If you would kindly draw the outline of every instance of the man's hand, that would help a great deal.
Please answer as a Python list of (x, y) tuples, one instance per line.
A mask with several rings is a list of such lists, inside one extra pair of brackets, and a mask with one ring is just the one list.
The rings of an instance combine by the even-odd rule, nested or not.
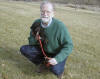
[(57, 62), (55, 58), (51, 58), (48, 62), (52, 65), (56, 65), (57, 63)]

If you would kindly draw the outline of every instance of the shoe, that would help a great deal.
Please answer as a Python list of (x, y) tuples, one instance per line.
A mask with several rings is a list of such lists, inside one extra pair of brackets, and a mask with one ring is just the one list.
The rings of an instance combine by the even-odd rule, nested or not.
[(57, 78), (59, 79), (63, 79), (63, 77), (64, 73), (60, 74), (62, 75), (57, 75)]
[(44, 72), (46, 70), (46, 66), (44, 64), (40, 64), (36, 69), (35, 72), (40, 73)]

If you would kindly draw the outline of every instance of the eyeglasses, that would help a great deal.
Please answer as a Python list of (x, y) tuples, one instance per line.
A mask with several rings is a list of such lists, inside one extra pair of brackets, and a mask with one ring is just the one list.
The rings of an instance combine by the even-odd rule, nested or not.
[(46, 14), (44, 13), (49, 14), (53, 11), (42, 11), (41, 9), (41, 14)]

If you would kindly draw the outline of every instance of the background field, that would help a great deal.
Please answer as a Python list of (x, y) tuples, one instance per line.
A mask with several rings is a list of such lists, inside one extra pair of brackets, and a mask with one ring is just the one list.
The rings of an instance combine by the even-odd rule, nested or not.
[[(35, 72), (34, 71), (36, 68), (37, 67), (30, 62), (24, 57), (20, 54), (19, 49), (21, 45), (28, 44), (28, 42), (27, 38), (29, 35), (30, 27), (32, 23), (35, 19), (39, 18), (40, 13), (39, 10), (39, 4), (35, 2), (8, 2), (0, 1), (0, 79), (58, 79), (50, 72), (45, 73), (41, 74), (38, 74)], [(66, 66), (64, 75), (64, 79), (99, 79), (100, 77), (100, 42), (99, 44), (100, 38), (100, 13), (86, 10), (76, 9), (70, 8), (63, 5), (56, 5), (56, 13), (55, 11), (56, 16), (55, 17), (63, 21), (67, 26), (72, 37), (74, 45), (74, 48), (72, 53), (68, 59)]]
[[(80, 4), (91, 5), (95, 5), (100, 6), (100, 0), (48, 0), (50, 1), (58, 3), (62, 3), (66, 4), (70, 3), (75, 4)], [(39, 1), (44, 1), (42, 0), (2, 0), (5, 1), (25, 1), (30, 2), (34, 1), (38, 2)]]

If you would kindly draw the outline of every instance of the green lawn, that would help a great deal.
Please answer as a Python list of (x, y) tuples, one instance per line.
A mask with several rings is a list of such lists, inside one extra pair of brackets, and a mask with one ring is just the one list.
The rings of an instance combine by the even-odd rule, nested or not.
[[(21, 45), (28, 44), (28, 40), (27, 39), (29, 35), (30, 27), (32, 23), (35, 19), (39, 18), (40, 14), (39, 9), (39, 5), (38, 3), (20, 2), (8, 2), (0, 1), (0, 79), (58, 79), (50, 72), (45, 72), (41, 74), (37, 74), (37, 73), (33, 71), (36, 69), (36, 66), (30, 62), (23, 56), (20, 54), (19, 49)], [(99, 44), (100, 38), (100, 13), (84, 10), (77, 9), (77, 10), (63, 6), (64, 5), (56, 5), (56, 8), (55, 17), (63, 21), (67, 26), (72, 37), (74, 45), (74, 48), (72, 53), (69, 57), (67, 62), (66, 65), (64, 76), (64, 79), (99, 79), (100, 77), (100, 42)]]

